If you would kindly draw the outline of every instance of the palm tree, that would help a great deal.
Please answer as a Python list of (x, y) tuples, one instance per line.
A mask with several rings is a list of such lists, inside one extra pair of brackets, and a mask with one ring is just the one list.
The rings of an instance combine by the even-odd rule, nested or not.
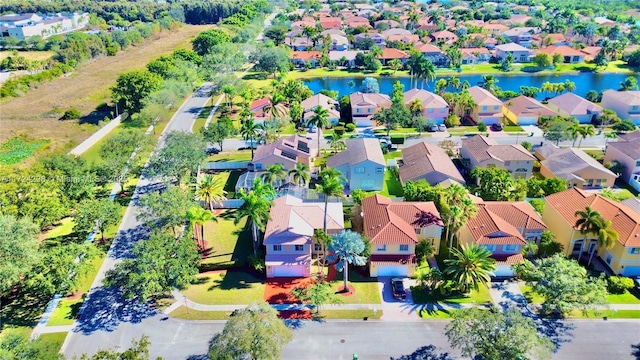
[(339, 135), (334, 132), (329, 142), (330, 147), (336, 152), (343, 150), (346, 148), (346, 144), (343, 138)]
[(448, 79), (448, 85), (451, 86), (457, 90), (460, 89), (461, 83), (460, 78), (454, 76)]
[[(337, 169), (327, 168), (319, 172), (320, 184), (316, 185), (316, 191), (324, 196), (324, 207), (323, 230), (325, 234), (327, 231), (328, 205), (329, 196), (344, 198), (344, 187), (341, 181), (345, 179)], [(323, 253), (322, 258), (322, 268), (325, 264), (324, 261), (326, 257), (326, 248), (325, 244), (321, 244)]]
[(612, 132), (607, 132), (604, 134), (605, 140), (605, 146), (606, 146), (609, 140), (612, 139), (617, 139), (618, 137), (616, 133)]
[(497, 268), (489, 250), (474, 243), (469, 245), (462, 245), (460, 250), (454, 248), (450, 249), (453, 255), (453, 259), (445, 259), (444, 261), (447, 266), (444, 273), (450, 276), (453, 281), (457, 284), (463, 293), (467, 293), (472, 289), (478, 291), (481, 285), (486, 285)]
[(223, 182), (221, 177), (215, 177), (212, 175), (207, 174), (202, 177), (196, 187), (195, 195), (201, 200), (205, 202), (205, 203), (211, 211), (214, 203), (221, 204), (226, 198), (227, 193), (224, 189), (225, 183)]
[(431, 61), (424, 57), (421, 57), (419, 64), (419, 72), (415, 75), (423, 80), (423, 84), (435, 80), (436, 74), (436, 70), (435, 66)]
[(300, 186), (305, 186), (309, 182), (310, 178), (310, 173), (309, 175), (310, 170), (309, 166), (301, 162), (297, 162), (295, 168), (289, 170), (288, 175), (292, 176), (293, 181)]
[(277, 163), (267, 167), (265, 171), (261, 176), (262, 181), (275, 187), (275, 184), (278, 183), (286, 178), (287, 174), (283, 164)]
[(225, 96), (227, 100), (227, 105), (230, 109), (233, 105), (233, 97), (236, 93), (236, 89), (231, 85), (225, 85), (222, 87), (222, 91)]
[(367, 263), (367, 258), (361, 255), (365, 249), (365, 244), (361, 237), (361, 235), (350, 230), (342, 230), (341, 232), (332, 236), (332, 241), (330, 247), (332, 255), (327, 259), (331, 262), (338, 260), (334, 265), (337, 271), (343, 272), (344, 287), (343, 292), (349, 292), (348, 281), (348, 265), (353, 264), (357, 266), (363, 266)]
[(539, 248), (537, 244), (534, 241), (530, 241), (522, 247), (521, 252), (523, 256), (527, 257), (531, 260), (535, 254), (537, 254)]
[[(283, 104), (285, 99), (281, 96), (275, 94), (269, 97), (269, 101), (268, 105), (264, 107), (264, 113), (269, 115), (272, 120), (279, 118), (285, 117), (287, 112), (286, 108)], [(280, 83), (276, 81), (276, 85)]]
[(541, 90), (547, 94), (553, 92), (554, 88), (552, 83), (548, 81), (545, 81), (541, 86)]
[(454, 235), (462, 226), (464, 224), (477, 213), (477, 206), (469, 197), (468, 191), (464, 187), (454, 184), (447, 188), (441, 193), (440, 204), (443, 210), (441, 213), (446, 226), (445, 229), (445, 239), (449, 238), (449, 249), (453, 248), (453, 239)]
[(619, 238), (619, 234), (616, 230), (612, 228), (612, 222), (601, 218), (599, 220), (597, 236), (598, 239), (597, 246), (593, 249), (589, 258), (588, 265), (590, 265), (593, 257), (596, 252), (597, 252), (597, 248), (602, 248), (611, 249)]
[(248, 192), (241, 188), (238, 193), (240, 198), (245, 202), (235, 213), (235, 223), (237, 224), (242, 218), (247, 217), (251, 224), (251, 233), (252, 235), (254, 255), (258, 255), (259, 239), (259, 232), (265, 229), (267, 223), (270, 218), (271, 199), (275, 196), (275, 190), (269, 185), (264, 185), (258, 178), (254, 182), (254, 188)]
[(434, 89), (437, 94), (442, 95), (446, 89), (448, 85), (448, 83), (446, 79), (438, 79), (440, 80), (436, 81), (435, 88), (436, 89)]
[(198, 206), (194, 206), (187, 211), (187, 218), (192, 225), (193, 223), (194, 237), (198, 246), (202, 250), (204, 250), (204, 225), (207, 221), (212, 220), (217, 221), (217, 219), (211, 211), (203, 209), (204, 208)]
[(251, 140), (251, 157), (253, 160), (254, 152), (254, 148), (255, 140), (258, 136), (258, 130), (263, 129), (263, 126), (254, 122), (254, 121), (251, 115), (242, 125), (240, 133), (244, 140)]
[(600, 227), (602, 223), (600, 212), (593, 210), (590, 206), (586, 206), (584, 210), (578, 210), (574, 213), (577, 218), (575, 223), (575, 227), (584, 237), (584, 242), (581, 247), (578, 259), (582, 256), (583, 249), (587, 243), (587, 236), (590, 234), (594, 235), (599, 233)]
[(388, 66), (392, 69), (394, 74), (400, 69), (402, 68), (402, 64), (400, 60), (398, 59), (393, 59), (389, 61)]
[(579, 123), (574, 119), (571, 121), (571, 125), (567, 128), (567, 132), (572, 140), (573, 140), (572, 147), (574, 147), (577, 140), (579, 136), (581, 127)]
[(495, 95), (496, 89), (496, 84), (498, 83), (498, 79), (496, 79), (496, 77), (492, 75), (484, 75), (482, 78), (482, 83), (481, 87), (485, 89), (491, 93)]
[(411, 113), (411, 114), (414, 118), (419, 116), (423, 113), (424, 109), (424, 106), (421, 100), (416, 98), (411, 101), (409, 105), (409, 109)]
[(330, 126), (328, 110), (320, 106), (318, 106), (313, 109), (314, 114), (309, 119), (309, 124), (317, 127), (318, 129), (317, 133), (318, 157), (321, 157), (320, 139), (322, 131), (321, 130), (326, 127)]
[(575, 91), (576, 90), (576, 86), (575, 82), (571, 81), (567, 79), (564, 84), (565, 86), (566, 91), (571, 92)]
[(578, 149), (580, 147), (582, 140), (589, 136), (595, 136), (595, 129), (593, 125), (584, 125), (586, 126), (581, 126), (579, 131), (578, 133), (580, 136), (580, 140), (578, 145)]

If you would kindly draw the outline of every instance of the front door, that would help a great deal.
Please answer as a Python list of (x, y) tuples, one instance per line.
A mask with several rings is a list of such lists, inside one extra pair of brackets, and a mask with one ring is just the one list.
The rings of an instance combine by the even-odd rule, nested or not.
[(583, 240), (578, 240), (574, 242), (574, 245), (572, 250), (572, 254), (576, 254), (580, 252), (582, 248)]

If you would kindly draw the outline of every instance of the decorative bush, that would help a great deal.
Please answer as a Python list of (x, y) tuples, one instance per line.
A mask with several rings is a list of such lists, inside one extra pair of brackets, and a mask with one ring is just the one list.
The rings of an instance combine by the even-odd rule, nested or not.
[(66, 110), (63, 115), (61, 119), (62, 120), (70, 120), (79, 119), (81, 116), (81, 114), (79, 110), (75, 108), (71, 108), (67, 110)]
[(487, 125), (483, 122), (478, 122), (477, 127), (479, 132), (485, 132), (487, 129)]
[(532, 149), (532, 144), (530, 142), (524, 141), (520, 145), (529, 151), (533, 150)]
[(342, 136), (345, 132), (345, 127), (341, 126), (336, 126), (334, 129), (335, 134), (339, 136)]
[(609, 293), (616, 294), (621, 294), (628, 290), (630, 290), (634, 287), (634, 283), (632, 279), (627, 277), (617, 276), (612, 276), (608, 278), (608, 289)]
[(353, 123), (350, 123), (346, 124), (346, 131), (348, 132), (352, 132), (356, 129), (356, 125)]

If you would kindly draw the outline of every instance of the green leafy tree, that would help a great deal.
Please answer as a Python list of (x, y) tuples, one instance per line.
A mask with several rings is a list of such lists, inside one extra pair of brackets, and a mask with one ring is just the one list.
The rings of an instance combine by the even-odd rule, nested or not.
[[(101, 167), (105, 176), (112, 180), (122, 188), (122, 184), (126, 182), (127, 175), (131, 173), (133, 169), (129, 169), (125, 174), (124, 170), (128, 163), (130, 167), (137, 163), (142, 153), (154, 144), (151, 138), (138, 131), (126, 130), (106, 138), (102, 144), (99, 153), (101, 157), (106, 162)], [(132, 157), (135, 150), (136, 154)]]
[(432, 186), (424, 180), (422, 179), (417, 181), (407, 181), (403, 187), (403, 192), (405, 201), (431, 201), (436, 202), (440, 197), (443, 189), (440, 187), (436, 187)]
[(198, 205), (193, 200), (191, 194), (180, 187), (171, 185), (165, 190), (161, 192), (152, 192), (142, 195), (139, 199), (140, 209), (136, 219), (142, 222), (150, 228), (157, 228), (165, 230), (171, 229), (175, 237), (179, 238), (181, 234), (179, 230), (186, 218), (187, 211), (191, 208)]
[(209, 359), (216, 360), (239, 359), (264, 360), (280, 359), (282, 350), (293, 338), (293, 333), (278, 316), (278, 312), (266, 303), (258, 303), (241, 310), (226, 323), (222, 333), (215, 335), (210, 342), (209, 351)]
[(292, 290), (292, 294), (303, 303), (314, 304), (316, 314), (320, 315), (321, 307), (326, 304), (335, 304), (340, 303), (340, 299), (336, 295), (332, 288), (330, 283), (320, 280), (315, 280), (310, 285), (303, 287), (297, 287)]
[(249, 56), (249, 60), (255, 64), (254, 68), (259, 71), (263, 71), (269, 74), (275, 75), (278, 72), (285, 72), (289, 66), (289, 58), (287, 50), (280, 47), (259, 47)]
[(443, 260), (447, 266), (444, 271), (460, 289), (463, 293), (467, 293), (472, 289), (478, 291), (480, 286), (485, 286), (490, 280), (493, 273), (497, 268), (489, 250), (476, 244), (466, 245), (463, 244), (460, 251), (456, 248), (451, 248), (452, 258)]
[(193, 49), (198, 55), (203, 56), (207, 55), (211, 50), (215, 46), (224, 43), (229, 43), (232, 39), (230, 35), (223, 30), (219, 29), (211, 29), (202, 32), (195, 37), (192, 41), (192, 45)]
[(201, 177), (196, 185), (195, 194), (199, 200), (204, 201), (209, 210), (213, 210), (213, 204), (221, 204), (226, 198), (227, 193), (224, 189), (225, 184), (222, 180), (222, 177), (216, 177), (210, 174), (206, 174)]
[(456, 311), (452, 317), (453, 319), (445, 328), (445, 334), (453, 348), (460, 349), (463, 356), (471, 358), (480, 358), (490, 360), (513, 359), (551, 359), (552, 351), (554, 347), (552, 342), (547, 338), (538, 334), (537, 327), (533, 320), (526, 317), (516, 308), (510, 308), (503, 312), (493, 309), (488, 311), (476, 308), (469, 308)]
[(132, 250), (133, 258), (124, 260), (107, 272), (104, 283), (106, 287), (117, 287), (122, 289), (124, 297), (129, 299), (138, 298), (141, 302), (145, 302), (152, 296), (170, 291), (174, 288), (183, 288), (189, 286), (197, 274), (200, 256), (196, 245), (188, 231), (178, 238), (166, 233), (153, 232), (148, 240), (137, 242)]
[(390, 131), (396, 128), (399, 124), (407, 125), (411, 123), (411, 114), (408, 108), (404, 104), (400, 103), (394, 103), (388, 108), (383, 109), (375, 114), (372, 119), (378, 124), (383, 125), (387, 132), (387, 137), (391, 136), (390, 135)]
[(559, 253), (563, 252), (563, 247), (561, 243), (555, 242), (556, 238), (554, 233), (548, 230), (543, 230), (540, 241), (538, 252), (539, 255), (546, 257)]
[(530, 60), (538, 67), (541, 68), (546, 68), (552, 65), (553, 61), (552, 56), (546, 53), (541, 52), (537, 54)]
[(590, 265), (594, 255), (597, 251), (597, 248), (602, 248), (611, 249), (619, 239), (619, 235), (617, 231), (612, 227), (612, 222), (601, 218), (599, 220), (597, 236), (597, 246), (593, 248), (589, 258), (588, 265)]
[(214, 143), (218, 145), (220, 151), (223, 151), (223, 144), (225, 140), (235, 135), (237, 131), (236, 130), (231, 121), (225, 121), (221, 120), (211, 124), (205, 128), (202, 129), (202, 135), (206, 141)]
[(579, 148), (581, 145), (582, 140), (588, 137), (595, 136), (595, 129), (593, 125), (583, 125), (585, 126), (580, 126), (580, 128), (578, 132), (579, 137), (580, 135), (580, 140), (578, 146)]
[(343, 272), (344, 287), (342, 291), (349, 292), (348, 281), (348, 265), (351, 264), (358, 266), (366, 266), (367, 258), (361, 255), (365, 250), (365, 244), (360, 234), (347, 230), (342, 230), (341, 232), (333, 235), (332, 237), (332, 241), (329, 247), (329, 252), (332, 254), (326, 258), (330, 262), (335, 262), (336, 271)]
[(480, 197), (485, 200), (494, 201), (507, 201), (513, 199), (513, 190), (515, 186), (515, 181), (511, 176), (507, 170), (495, 167), (481, 168), (476, 167), (471, 173), (472, 176), (477, 179), (478, 183), (477, 191)]
[(152, 176), (157, 176), (166, 180), (176, 179), (179, 185), (183, 179), (196, 173), (199, 166), (206, 157), (206, 144), (203, 138), (196, 134), (177, 131), (173, 131), (166, 134), (163, 146), (151, 156), (148, 166), (147, 175)]
[(0, 296), (7, 291), (20, 279), (20, 276), (28, 272), (31, 268), (39, 259), (38, 244), (39, 227), (27, 218), (22, 218), (18, 219), (10, 215), (0, 215), (0, 257), (2, 260), (0, 263)]
[(260, 241), (260, 231), (265, 229), (270, 216), (271, 199), (275, 197), (276, 193), (270, 184), (263, 184), (260, 179), (255, 179), (252, 190), (247, 192), (243, 189), (238, 190), (239, 198), (243, 200), (244, 204), (239, 208), (235, 214), (235, 222), (237, 223), (246, 216), (251, 224), (251, 231), (254, 249), (254, 255), (257, 255)]
[(637, 90), (638, 90), (638, 82), (636, 78), (632, 76), (628, 76), (623, 82), (620, 82), (620, 90), (624, 91)]
[(427, 241), (426, 239), (421, 239), (416, 246), (416, 256), (419, 264), (425, 263), (430, 257), (434, 255), (437, 250), (431, 241)]
[(64, 174), (64, 178), (68, 180), (63, 182), (61, 190), (70, 200), (77, 201), (82, 199), (93, 198), (95, 194), (95, 188), (96, 182), (89, 179), (96, 175), (90, 164), (83, 158), (70, 155), (56, 155), (42, 161), (46, 169), (50, 171), (60, 171)]
[[(99, 350), (97, 353), (90, 357), (84, 353), (80, 359), (82, 360), (149, 360), (149, 350), (150, 342), (148, 336), (142, 335), (139, 340), (134, 338), (131, 342), (131, 346), (122, 352), (119, 348), (106, 350)], [(159, 356), (156, 360), (162, 360)]]
[(74, 218), (74, 230), (86, 234), (91, 233), (94, 229), (99, 231), (101, 235), (101, 239), (104, 243), (104, 233), (108, 227), (115, 225), (119, 222), (120, 218), (119, 209), (120, 211), (120, 205), (108, 198), (104, 198), (100, 199), (89, 199), (81, 201), (77, 206)]
[(398, 59), (393, 59), (388, 62), (388, 65), (391, 70), (392, 69), (394, 74), (399, 70), (402, 68), (402, 64), (400, 60)]
[(338, 152), (344, 150), (346, 147), (346, 143), (342, 137), (343, 136), (339, 135), (335, 132), (334, 132), (328, 142), (329, 142), (329, 146), (333, 149), (333, 152)]
[(264, 29), (263, 35), (267, 38), (272, 40), (276, 46), (280, 46), (285, 40), (286, 34), (288, 30), (286, 26), (276, 25)]
[(122, 110), (127, 110), (131, 113), (138, 113), (143, 108), (145, 99), (152, 93), (161, 89), (162, 85), (162, 78), (158, 75), (145, 70), (137, 70), (121, 74), (116, 81), (116, 85), (111, 88), (113, 100), (119, 105)]
[(24, 335), (20, 328), (10, 328), (3, 330), (2, 335), (0, 338), (0, 358), (8, 360), (28, 359), (51, 360), (62, 360), (65, 358), (60, 354), (51, 354), (48, 350), (49, 345), (44, 337), (40, 337), (34, 340), (30, 340), (29, 337)]
[(542, 312), (551, 313), (567, 314), (575, 310), (587, 311), (596, 306), (606, 305), (607, 286), (605, 279), (591, 277), (585, 268), (579, 265), (577, 261), (565, 258), (561, 253), (538, 260), (535, 265), (525, 259), (525, 267), (528, 271), (521, 273), (517, 273), (533, 290), (544, 298), (542, 305)]
[(363, 81), (359, 89), (360, 92), (367, 93), (378, 93), (380, 92), (378, 80), (372, 77), (366, 77)]
[(278, 85), (276, 90), (279, 95), (284, 99), (286, 103), (301, 102), (313, 96), (313, 91), (300, 80), (289, 79), (283, 82)]

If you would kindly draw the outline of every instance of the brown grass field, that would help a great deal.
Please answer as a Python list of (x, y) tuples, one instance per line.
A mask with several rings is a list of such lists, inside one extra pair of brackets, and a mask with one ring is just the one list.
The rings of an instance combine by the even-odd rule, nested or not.
[[(50, 58), (56, 54), (52, 51), (19, 51), (17, 56), (22, 56), (29, 60), (36, 60), (41, 61), (46, 60)], [(0, 51), (0, 61), (1, 61), (10, 56), (13, 56), (13, 53), (10, 51)]]
[[(151, 60), (180, 48), (190, 48), (190, 42), (198, 33), (211, 27), (211, 25), (185, 25), (176, 31), (164, 31), (138, 45), (119, 52), (117, 56), (99, 58), (81, 66), (73, 72), (49, 82), (41, 84), (26, 93), (22, 97), (8, 99), (0, 103), (0, 144), (13, 137), (23, 135), (30, 139), (51, 139), (50, 147), (46, 151), (40, 152), (35, 156), (66, 152), (90, 136), (98, 127), (92, 124), (109, 115), (109, 109), (102, 109), (101, 104), (111, 104), (109, 88), (114, 85), (120, 73), (143, 68)], [(73, 106), (82, 112), (84, 125), (75, 121), (60, 121), (63, 112)]]

